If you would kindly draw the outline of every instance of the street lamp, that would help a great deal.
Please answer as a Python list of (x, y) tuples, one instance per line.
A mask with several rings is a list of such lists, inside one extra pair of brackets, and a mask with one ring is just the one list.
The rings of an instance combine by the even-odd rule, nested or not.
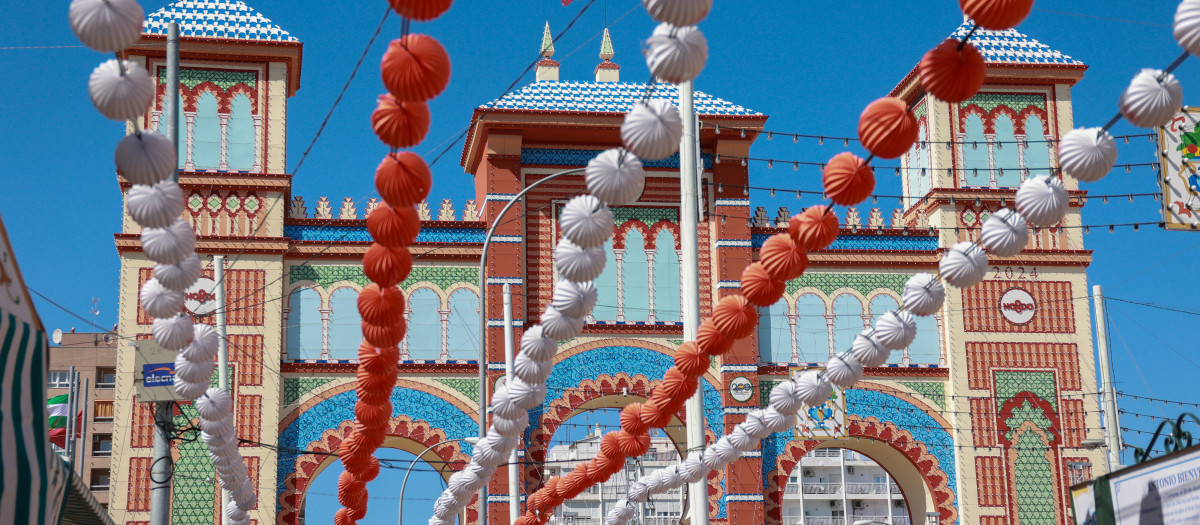
[(444, 440), (428, 447), (418, 454), (416, 456), (407, 469), (400, 488), (398, 509), (399, 511), (398, 524), (403, 525), (403, 506), (404, 494), (407, 481), (414, 467), (424, 454), (427, 453), (434, 448), (451, 442), (464, 441), (475, 446), (479, 441), (479, 437), (470, 437)]

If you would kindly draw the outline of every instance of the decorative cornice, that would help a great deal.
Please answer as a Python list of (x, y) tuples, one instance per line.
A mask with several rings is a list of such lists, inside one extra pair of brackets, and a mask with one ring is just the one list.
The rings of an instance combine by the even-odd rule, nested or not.
[[(865, 368), (863, 377), (949, 377), (949, 368), (907, 367), (898, 365), (894, 367), (883, 367)], [(791, 365), (764, 364), (758, 366), (758, 375), (763, 376), (786, 376), (790, 375)]]
[[(447, 373), (456, 374), (477, 373), (478, 365), (472, 362), (464, 363), (432, 363), (428, 364), (408, 363), (401, 362), (398, 366), (400, 374), (409, 374), (418, 375)], [(285, 362), (280, 364), (280, 372), (285, 373), (313, 374), (328, 373), (345, 373), (352, 374), (357, 371), (357, 363), (305, 363)]]

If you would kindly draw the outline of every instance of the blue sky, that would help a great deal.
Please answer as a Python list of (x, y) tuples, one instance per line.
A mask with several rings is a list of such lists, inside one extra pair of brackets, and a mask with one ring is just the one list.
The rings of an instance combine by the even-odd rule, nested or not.
[[(100, 297), (100, 326), (115, 324), (118, 262), (111, 235), (119, 229), (121, 199), (112, 168), (112, 150), (123, 129), (98, 115), (87, 100), (86, 81), (93, 67), (107, 57), (82, 48), (12, 50), (8, 47), (78, 45), (66, 22), (66, 2), (27, 2), (10, 5), (0, 23), (0, 64), (8, 80), (0, 84), (0, 151), (7, 165), (0, 207), (28, 284), (73, 312), (86, 316), (93, 297)], [(719, 3), (702, 26), (710, 43), (710, 58), (696, 88), (770, 115), (768, 129), (831, 136), (853, 135), (860, 109), (892, 88), (912, 68), (926, 50), (944, 39), (962, 20), (954, 0), (888, 3), (884, 9), (833, 2), (760, 1)], [(1073, 92), (1076, 125), (1099, 126), (1115, 114), (1117, 98), (1138, 68), (1166, 66), (1180, 52), (1168, 28), (1177, 2), (1043, 0), (1019, 30), (1091, 66)], [(564, 9), (557, 0), (505, 0), (494, 2), (458, 2), (441, 20), (413, 26), (441, 40), (455, 64), (449, 89), (431, 103), (434, 127), (417, 152), (431, 156), (467, 124), (472, 108), (498, 96), (535, 57), (546, 20), (557, 34), (588, 0), (578, 0)], [(296, 165), (384, 11), (386, 3), (253, 0), (249, 4), (305, 42), (302, 84), (289, 106), (289, 171)], [(1088, 276), (1111, 297), (1193, 310), (1200, 283), (1189, 269), (1200, 254), (1200, 235), (1151, 229), (1094, 229), (1084, 245), (1095, 252)], [(377, 63), (387, 42), (399, 33), (399, 19), (390, 18), (348, 93), (295, 178), (293, 193), (313, 203), (319, 196), (360, 201), (373, 194), (373, 170), (384, 150), (370, 130), (368, 118), (381, 87)], [(1118, 389), (1130, 394), (1199, 403), (1200, 397), (1186, 380), (1200, 372), (1194, 336), (1195, 316), (1110, 300), (1110, 332)], [(640, 56), (640, 42), (654, 27), (637, 0), (598, 0), (557, 45), (563, 80), (591, 79), (603, 26), (610, 24), (622, 79), (642, 82), (649, 76)], [(1159, 220), (1159, 202), (1141, 199), (1091, 200), (1083, 212), (1085, 225)], [(471, 180), (457, 164), (461, 143), (436, 165), (432, 202), (449, 197), (458, 211), (473, 194)], [(752, 156), (822, 162), (842, 150), (840, 142), (758, 140)], [(818, 191), (821, 182), (815, 169), (797, 171), (752, 163), (752, 185)], [(1151, 193), (1157, 189), (1153, 170), (1135, 168), (1130, 174), (1121, 169), (1086, 189), (1097, 194)], [(49, 329), (87, 326), (81, 321), (39, 299), (37, 308)], [(1154, 161), (1154, 144), (1141, 138), (1121, 147), (1119, 164)], [(782, 192), (772, 199), (766, 191), (751, 193), (752, 205), (798, 209), (811, 203)], [(1184, 409), (1123, 398), (1122, 409), (1140, 414), (1174, 416)], [(1176, 71), (1188, 95), (1200, 82), (1195, 57)], [(1122, 425), (1146, 431), (1156, 424), (1144, 417), (1125, 416)], [(899, 178), (881, 175), (878, 193), (899, 193)], [(1128, 443), (1145, 445), (1149, 435), (1125, 434)], [(1122, 121), (1113, 134), (1143, 132)], [(146, 0), (148, 12), (165, 2)]]

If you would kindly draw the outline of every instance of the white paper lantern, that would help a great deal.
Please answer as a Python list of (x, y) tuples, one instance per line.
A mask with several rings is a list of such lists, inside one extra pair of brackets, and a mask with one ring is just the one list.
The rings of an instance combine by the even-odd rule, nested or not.
[(513, 401), (507, 385), (506, 385), (495, 390), (491, 399), (491, 405), (493, 413), (499, 417), (513, 419), (518, 417), (526, 412), (526, 410), (516, 405)]
[(543, 328), (539, 325), (534, 325), (523, 333), (520, 343), (520, 349), (521, 353), (527, 355), (531, 358), (538, 361), (547, 361), (552, 359), (557, 349), (555, 341), (543, 335)]
[(1028, 243), (1029, 237), (1029, 231), (1025, 219), (1019, 214), (1008, 208), (1002, 208), (990, 216), (983, 226), (980, 239), (981, 244), (991, 253), (996, 256), (1007, 257), (1016, 255), (1022, 251)]
[(746, 431), (750, 436), (760, 440), (770, 435), (771, 431), (767, 427), (762, 418), (764, 411), (760, 409), (754, 410), (747, 414), (745, 420), (740, 425), (744, 427)]
[(243, 510), (248, 511), (254, 508), (257, 502), (257, 494), (255, 493), (253, 485), (247, 482), (240, 488), (234, 492), (233, 497), (238, 507)]
[(1051, 176), (1036, 176), (1028, 179), (1020, 185), (1016, 195), (1016, 204), (1017, 210), (1025, 219), (1029, 225), (1040, 227), (1051, 227), (1057, 225), (1062, 219), (1065, 213), (1068, 199), (1067, 191), (1059, 178)]
[(794, 414), (801, 409), (803, 405), (796, 395), (796, 387), (794, 382), (790, 381), (783, 381), (772, 388), (769, 399), (769, 406), (781, 413), (786, 414)]
[(443, 493), (438, 499), (439, 502), (450, 502), (449, 494), (459, 491), (461, 488), (466, 486), (469, 479), (469, 474), (465, 471), (458, 471), (453, 473), (447, 482), (448, 489), (447, 493)]
[(238, 458), (231, 455), (225, 455), (216, 453), (211, 449), (209, 449), (208, 454), (211, 462), (216, 466), (228, 467), (232, 465)]
[(635, 481), (628, 486), (627, 499), (632, 502), (641, 503), (646, 501), (649, 496), (649, 487), (640, 481)]
[(133, 184), (152, 185), (169, 179), (178, 167), (175, 147), (168, 138), (159, 133), (144, 130), (126, 136), (117, 145), (114, 158), (118, 171)]
[(563, 279), (558, 281), (555, 285), (551, 306), (563, 314), (570, 317), (581, 318), (591, 313), (598, 299), (598, 291), (592, 281), (577, 283), (573, 281)]
[(514, 419), (494, 418), (492, 427), (505, 436), (521, 436), (524, 431), (528, 426), (528, 417)]
[(176, 264), (156, 264), (153, 271), (155, 277), (166, 288), (182, 292), (187, 290), (200, 277), (202, 270), (202, 264), (198, 255), (192, 253)]
[(530, 384), (523, 381), (518, 378), (514, 378), (506, 383), (508, 388), (510, 398), (515, 405), (523, 409), (528, 410), (536, 407), (540, 405), (544, 399), (546, 392), (546, 387), (545, 383)]
[(708, 54), (707, 42), (702, 32), (694, 26), (677, 27), (666, 23), (658, 25), (651, 36), (645, 41), (647, 66), (656, 77), (672, 83), (679, 83), (694, 79), (704, 68)]
[(827, 401), (832, 391), (833, 384), (819, 372), (815, 370), (809, 370), (800, 375), (794, 382), (796, 386), (797, 397), (805, 406), (818, 406)]
[(696, 25), (706, 17), (712, 7), (712, 0), (642, 0), (644, 6), (651, 18), (658, 22), (667, 23), (677, 26), (685, 26)]
[(540, 318), (540, 323), (543, 328), (543, 332), (546, 336), (559, 341), (566, 341), (578, 336), (582, 331), (584, 324), (584, 319), (576, 317), (569, 317), (552, 306), (548, 306), (542, 314)]
[(630, 504), (630, 499), (626, 498), (618, 501), (614, 509), (622, 519), (629, 520), (634, 514), (636, 510), (634, 506)]
[(610, 208), (594, 195), (578, 195), (569, 200), (564, 206), (559, 216), (559, 224), (564, 236), (576, 244), (586, 248), (602, 246), (613, 234), (614, 226), (613, 214)]
[(859, 362), (865, 367), (877, 367), (883, 365), (887, 360), (890, 354), (889, 350), (882, 345), (870, 330), (865, 330), (856, 336), (852, 346), (851, 354), (854, 359)]
[(135, 0), (72, 0), (68, 13), (68, 20), (74, 33), (84, 45), (98, 52), (109, 53), (120, 51), (135, 43), (140, 39), (144, 16), (144, 12), (140, 4)]
[(741, 450), (737, 449), (730, 440), (728, 435), (720, 438), (711, 448), (711, 452), (717, 456), (722, 465), (727, 465), (741, 456)]
[(915, 318), (910, 312), (902, 311), (889, 311), (876, 320), (875, 331), (875, 338), (885, 348), (891, 350), (900, 350), (909, 346), (915, 338), (916, 332)]
[(216, 361), (198, 362), (193, 362), (184, 358), (182, 354), (177, 354), (175, 361), (175, 375), (186, 381), (193, 382), (198, 382), (211, 379), (211, 376), (216, 367)]
[(178, 219), (168, 227), (162, 228), (147, 228), (142, 231), (140, 236), (143, 250), (146, 256), (152, 260), (161, 264), (177, 264), (194, 253), (196, 237), (191, 225), (182, 219)]
[(944, 288), (940, 281), (931, 274), (922, 272), (912, 275), (906, 283), (902, 296), (902, 303), (907, 310), (918, 316), (928, 316), (937, 313), (941, 308), (944, 302), (945, 294)]
[(229, 417), (232, 412), (233, 406), (233, 400), (229, 393), (222, 389), (213, 387), (207, 390), (204, 396), (196, 401), (196, 409), (202, 419), (215, 420)]
[(962, 242), (955, 245), (945, 253), (939, 264), (939, 270), (946, 283), (959, 288), (967, 288), (980, 282), (986, 274), (987, 266), (987, 258), (983, 250), (973, 243), (969, 242)]
[(795, 414), (784, 414), (780, 412), (773, 407), (769, 407), (763, 412), (762, 420), (769, 430), (774, 433), (788, 430), (794, 427), (796, 422), (796, 418)]
[(577, 282), (585, 282), (594, 280), (601, 274), (605, 265), (605, 253), (603, 248), (583, 248), (564, 238), (559, 241), (555, 249), (555, 266), (562, 278)]
[(183, 292), (171, 290), (165, 287), (156, 278), (152, 278), (142, 285), (142, 288), (139, 293), (139, 299), (142, 306), (151, 317), (164, 318), (172, 316), (180, 312), (185, 301)]
[(1059, 156), (1059, 165), (1063, 172), (1083, 182), (1095, 182), (1105, 177), (1112, 168), (1118, 156), (1116, 143), (1110, 134), (1102, 128), (1078, 128), (1067, 133), (1059, 142), (1058, 150)]
[(494, 450), (505, 451), (511, 451), (518, 445), (519, 437), (505, 435), (500, 433), (494, 429), (489, 429), (484, 438)]
[(201, 419), (199, 420), (202, 430), (206, 431), (212, 434), (216, 434), (233, 433), (234, 423), (232, 416), (226, 418), (215, 420), (209, 420)]
[(678, 110), (670, 101), (656, 99), (645, 103), (637, 103), (626, 116), (621, 128), (622, 141), (628, 149), (644, 160), (661, 160), (672, 156), (679, 150), (682, 134), (682, 121)]
[(199, 383), (190, 383), (182, 380), (176, 376), (173, 381), (173, 387), (177, 394), (186, 399), (192, 400), (200, 397), (209, 386), (209, 382)]
[[(110, 119), (121, 121), (140, 119), (149, 109), (155, 94), (155, 84), (145, 69), (130, 61), (123, 61), (120, 66), (115, 58), (103, 63), (94, 70), (89, 79), (89, 94), (94, 105), (101, 114)], [(120, 73), (122, 65), (125, 69), (125, 74)]]
[(1182, 87), (1174, 75), (1153, 69), (1143, 69), (1134, 78), (1129, 86), (1121, 95), (1119, 105), (1122, 115), (1133, 125), (1144, 128), (1156, 128), (1166, 126), (1182, 107)]
[(240, 462), (241, 458), (238, 452), (238, 448), (239, 442), (232, 430), (224, 434), (226, 441), (209, 445), (209, 449), (210, 453), (231, 459), (227, 463), (231, 465), (236, 462)]
[[(498, 450), (484, 442), (482, 442), (475, 445), (472, 456), (472, 462), (484, 465), (498, 466), (507, 461), (509, 455), (509, 451), (503, 450)], [(460, 485), (464, 485), (470, 481), (465, 473), (459, 480)], [(448, 485), (453, 490), (455, 485)], [(498, 418), (493, 421), (497, 421), (503, 418)]]
[(864, 371), (863, 365), (856, 360), (851, 356), (836, 356), (829, 359), (826, 365), (826, 370), (825, 377), (833, 384), (843, 389), (848, 388), (853, 385), (861, 379)]
[(193, 328), (193, 338), (191, 343), (180, 352), (181, 356), (190, 361), (197, 362), (213, 361), (217, 356), (219, 340), (219, 335), (213, 327), (209, 325), (200, 323), (194, 323)]
[(162, 228), (170, 226), (182, 213), (184, 206), (182, 190), (177, 183), (167, 180), (154, 185), (135, 185), (126, 193), (126, 209), (133, 220), (140, 225), (147, 228)]
[(650, 495), (657, 495), (665, 493), (669, 488), (662, 478), (662, 470), (658, 470), (642, 477), (641, 482), (647, 486)]
[(209, 449), (211, 451), (216, 448), (220, 448), (224, 444), (229, 442), (232, 438), (232, 436), (225, 434), (213, 434), (202, 431), (201, 434), (201, 439)]
[(1178, 43), (1191, 54), (1200, 56), (1200, 0), (1184, 0), (1179, 4), (1174, 18), (1173, 31), (1174, 36)]
[(725, 464), (719, 455), (715, 453), (713, 449), (716, 445), (715, 442), (713, 445), (704, 450), (700, 459), (705, 469), (709, 471), (714, 470), (718, 470), (724, 468)]
[(729, 435), (731, 445), (738, 450), (742, 452), (748, 452), (758, 447), (759, 440), (750, 435), (751, 434), (740, 424), (735, 426), (733, 431)]
[(247, 513), (241, 509), (237, 507), (236, 502), (231, 500), (225, 509), (225, 516), (231, 520), (238, 521), (248, 518)]
[(185, 314), (178, 314), (173, 316), (164, 318), (156, 318), (153, 323), (152, 328), (153, 337), (157, 343), (165, 349), (178, 352), (190, 343), (194, 334), (192, 318)]
[[(615, 148), (604, 151), (589, 161), (586, 170), (586, 184), (590, 193), (611, 206), (631, 203), (637, 200), (644, 190), (645, 176), (641, 161), (633, 153), (621, 149)], [(576, 280), (584, 281), (593, 279)]]
[(680, 475), (684, 483), (693, 483), (705, 478), (708, 471), (701, 460), (701, 454), (697, 452), (689, 455), (682, 463), (680, 469)]
[(518, 354), (513, 362), (513, 375), (528, 383), (538, 383), (545, 382), (552, 370), (552, 363), (533, 360), (525, 354)]

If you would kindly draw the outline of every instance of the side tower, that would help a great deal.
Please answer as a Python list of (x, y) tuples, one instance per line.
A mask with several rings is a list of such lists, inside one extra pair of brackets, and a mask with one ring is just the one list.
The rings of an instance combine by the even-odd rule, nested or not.
[[(966, 291), (948, 288), (942, 331), (950, 376), (946, 387), (947, 413), (959, 450), (956, 465), (963, 524), (1062, 523), (1069, 515), (1070, 463), (1091, 463), (1089, 476), (1106, 470), (1103, 452), (1081, 449), (1082, 440), (1100, 436), (1086, 270), (1092, 253), (1084, 249), (1079, 217), (1084, 195), (1073, 178), (1064, 179), (1072, 202), (1064, 220), (1054, 227), (1034, 229), (1027, 249), (1015, 257), (989, 257), (990, 269), (983, 283)], [(1015, 30), (995, 31), (976, 29), (969, 40), (987, 59), (987, 80), (978, 95), (961, 103), (945, 103), (922, 91), (915, 69), (891, 93), (914, 104), (921, 127), (918, 144), (902, 159), (905, 202), (904, 221), (912, 228), (937, 228), (940, 252), (959, 242), (977, 240), (983, 223), (997, 209), (1014, 206), (1015, 189), (1028, 177), (1057, 176), (1056, 140), (1072, 128), (1071, 87), (1082, 78), (1087, 66)], [(952, 34), (961, 40), (974, 25), (967, 21)]]
[[(192, 223), (198, 238), (196, 249), (205, 265), (204, 277), (212, 279), (212, 255), (226, 255), (228, 346), (231, 367), (230, 386), (236, 400), (237, 433), (240, 438), (264, 444), (242, 443), (252, 482), (259, 490), (259, 505), (249, 515), (260, 524), (274, 521), (275, 454), (267, 448), (276, 445), (275, 421), (279, 421), (282, 267), (287, 245), (283, 229), (291, 178), (286, 172), (287, 102), (299, 87), (302, 47), (298, 40), (241, 1), (177, 1), (148, 15), (142, 40), (128, 51), (127, 58), (144, 66), (157, 80), (159, 94), (150, 112), (136, 125), (144, 129), (159, 129), (164, 121), (165, 37), (169, 23), (178, 22), (181, 30), (181, 65), (179, 94), (179, 181), (187, 203), (182, 217)], [(110, 513), (118, 523), (143, 522), (148, 519), (153, 431), (153, 405), (136, 400), (132, 382), (141, 372), (135, 369), (132, 348), (118, 351)], [(202, 442), (178, 442), (173, 448), (172, 523), (216, 523), (220, 499), (212, 466)], [(140, 252), (139, 226), (126, 215), (114, 240), (121, 258), (119, 333), (149, 338), (151, 319), (139, 306), (138, 289), (152, 275), (153, 263)], [(177, 427), (185, 427), (197, 416), (190, 404), (181, 404), (173, 416)], [(131, 186), (123, 177), (117, 177), (122, 193)], [(215, 323), (211, 315), (200, 322)]]

